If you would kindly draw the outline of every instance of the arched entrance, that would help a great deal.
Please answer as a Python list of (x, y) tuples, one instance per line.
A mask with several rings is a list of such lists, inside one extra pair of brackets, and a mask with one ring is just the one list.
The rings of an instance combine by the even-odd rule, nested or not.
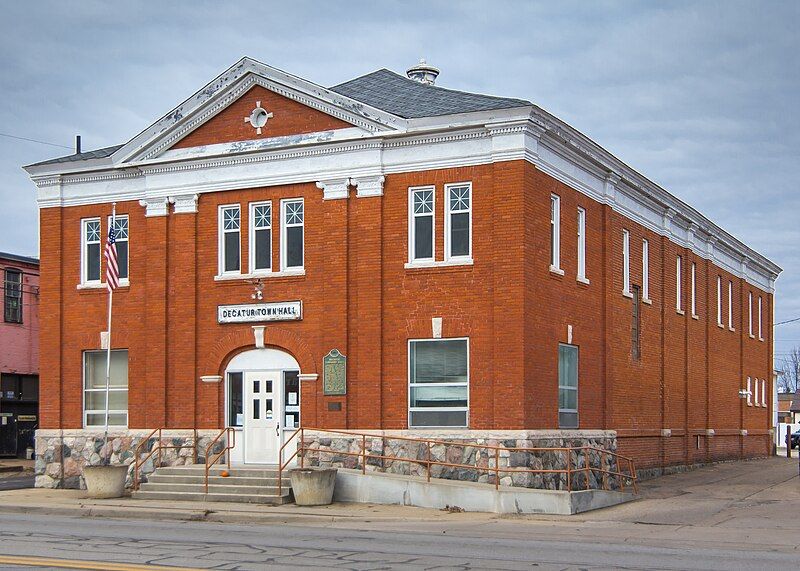
[(228, 363), (225, 370), (225, 405), (226, 425), (236, 429), (236, 440), (231, 458), (234, 463), (255, 464), (277, 464), (279, 451), (286, 433), (299, 426), (300, 402), (299, 364), (291, 354), (275, 348), (263, 348), (245, 351), (234, 356)]

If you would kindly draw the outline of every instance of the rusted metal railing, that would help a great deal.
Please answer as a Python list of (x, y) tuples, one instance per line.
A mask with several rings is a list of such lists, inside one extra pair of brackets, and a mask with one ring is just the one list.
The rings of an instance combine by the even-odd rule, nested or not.
[[(626, 482), (630, 482), (634, 493), (638, 493), (636, 470), (632, 459), (601, 448), (590, 446), (568, 447), (530, 447), (510, 448), (481, 444), (433, 439), (378, 435), (368, 433), (337, 430), (309, 428), (298, 428), (286, 441), (279, 451), (278, 482), (278, 495), (282, 490), (283, 473), (295, 458), (299, 458), (300, 468), (304, 467), (305, 453), (309, 451), (322, 452), (317, 448), (306, 446), (306, 431), (361, 440), (360, 452), (336, 451), (330, 454), (360, 458), (362, 473), (366, 473), (367, 459), (398, 461), (425, 466), (427, 481), (431, 480), (431, 466), (437, 466), (477, 470), (483, 472), (494, 473), (494, 485), (497, 490), (500, 484), (501, 474), (516, 473), (541, 474), (565, 474), (566, 489), (572, 492), (576, 484), (575, 474), (584, 474), (585, 489), (590, 489), (590, 478), (592, 474), (601, 475), (602, 489), (609, 490), (609, 477), (616, 477), (619, 481), (620, 490), (625, 492)], [(504, 466), (499, 466), (502, 451), (510, 453), (519, 452), (540, 453), (553, 452), (565, 455), (564, 468), (554, 468), (550, 469)], [(494, 465), (489, 464), (483, 467), (477, 465), (447, 462), (433, 459), (431, 447), (435, 445), (442, 445), (446, 447), (473, 448), (484, 451), (486, 458), (491, 458)], [(413, 442), (426, 447), (427, 451), (425, 459), (403, 457), (382, 454), (367, 453), (366, 440), (380, 437), (385, 451), (385, 442), (392, 440)], [(297, 449), (284, 461), (284, 449), (297, 438)], [(583, 454), (584, 466), (573, 465), (572, 454)], [(600, 466), (591, 466), (590, 456), (593, 451), (600, 456)], [(609, 464), (609, 459), (616, 461), (616, 469), (612, 470)], [(627, 472), (621, 471), (623, 462), (627, 467)], [(445, 450), (444, 458), (448, 457)]]
[[(208, 493), (210, 468), (224, 455), (226, 456), (226, 461), (229, 471), (231, 467), (231, 457), (230, 450), (235, 447), (236, 431), (231, 427), (226, 427), (206, 446), (205, 467), (204, 489), (206, 494)], [(214, 446), (224, 436), (226, 436), (225, 446), (218, 452), (212, 456), (211, 452)]]
[[(141, 481), (141, 471), (146, 462), (152, 458), (157, 453), (157, 460), (154, 460), (154, 468), (158, 468), (162, 465), (163, 457), (162, 451), (170, 449), (183, 449), (189, 447), (193, 448), (193, 464), (197, 463), (198, 434), (197, 429), (192, 429), (193, 433), (193, 441), (189, 444), (185, 443), (178, 445), (165, 445), (163, 442), (163, 434), (164, 428), (155, 428), (145, 437), (139, 442), (135, 449), (134, 456), (133, 489), (138, 491)], [(155, 441), (144, 457), (142, 457), (143, 449), (155, 436)]]

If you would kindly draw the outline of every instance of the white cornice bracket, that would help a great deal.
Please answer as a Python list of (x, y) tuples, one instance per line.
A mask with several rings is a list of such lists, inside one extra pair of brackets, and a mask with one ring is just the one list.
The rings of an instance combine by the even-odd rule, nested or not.
[(170, 196), (168, 200), (172, 204), (174, 205), (174, 214), (187, 213), (197, 213), (198, 209), (197, 206), (199, 195), (197, 194), (191, 194), (187, 195)]
[(146, 209), (145, 216), (147, 217), (168, 216), (168, 206), (169, 202), (167, 197), (158, 197), (156, 198), (148, 198), (140, 200), (139, 204)]
[(346, 199), (348, 198), (349, 187), (351, 183), (349, 176), (348, 178), (329, 179), (316, 182), (317, 187), (323, 190), (323, 200)]
[(350, 183), (357, 188), (357, 197), (364, 197), (383, 196), (383, 184), (386, 178), (382, 175), (378, 175), (377, 176), (359, 177), (358, 179), (352, 178)]

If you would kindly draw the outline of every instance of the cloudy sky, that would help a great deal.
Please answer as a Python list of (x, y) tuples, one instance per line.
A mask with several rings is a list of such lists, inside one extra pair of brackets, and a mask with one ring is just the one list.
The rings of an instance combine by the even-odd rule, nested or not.
[[(8, 135), (68, 146), (80, 132), (85, 150), (125, 142), (245, 54), (326, 86), (384, 67), (401, 72), (423, 56), (443, 71), (437, 84), (454, 88), (530, 99), (576, 127), (785, 269), (778, 282), (776, 321), (800, 317), (800, 37), (800, 2), (628, 2), (622, 1), (496, 2), (335, 2), (104, 2), (85, 0), (78, 2), (4, 2), (0, 35), (0, 251), (37, 255), (39, 235), (34, 189), (20, 166), (68, 153), (69, 149), (12, 138)], [(800, 343), (799, 322), (776, 327), (776, 357)], [(47, 247), (47, 228), (41, 231), (42, 249)]]

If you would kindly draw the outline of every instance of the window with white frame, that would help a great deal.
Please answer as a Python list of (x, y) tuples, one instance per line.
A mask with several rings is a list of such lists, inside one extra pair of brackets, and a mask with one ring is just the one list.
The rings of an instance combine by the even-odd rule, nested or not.
[(697, 317), (696, 298), (696, 264), (692, 261), (691, 268), (691, 312), (692, 316)]
[(577, 210), (577, 236), (578, 240), (577, 251), (578, 273), (577, 278), (579, 281), (588, 282), (586, 275), (586, 210), (580, 207)]
[(304, 266), (304, 199), (281, 200), (282, 215), (281, 236), (281, 270), (302, 270)]
[(573, 345), (559, 344), (558, 364), (559, 412), (559, 428), (578, 428), (578, 347)]
[(445, 247), (446, 259), (471, 257), (471, 184), (467, 183), (445, 185), (445, 194), (447, 198), (445, 221)]
[(81, 228), (82, 236), (81, 261), (81, 282), (85, 284), (92, 283), (100, 283), (101, 279), (101, 223), (99, 218), (82, 220)]
[(733, 300), (732, 302), (733, 294), (733, 285), (732, 281), (729, 281), (728, 288), (728, 326), (730, 330), (734, 330), (733, 323)]
[[(120, 280), (127, 280), (129, 277), (129, 219), (128, 215), (117, 215), (114, 219), (115, 242), (117, 254), (117, 259), (119, 275)], [(108, 224), (111, 224), (112, 217), (108, 216)]]
[(236, 274), (241, 272), (241, 213), (239, 205), (227, 205), (219, 207), (219, 268), (220, 274)]
[(642, 244), (642, 296), (644, 300), (649, 300), (649, 242), (647, 239), (643, 239)]
[(761, 383), (762, 384), (761, 391), (761, 403), (762, 407), (767, 407), (766, 394), (766, 380), (762, 378)]
[(752, 292), (748, 292), (748, 333), (750, 337), (753, 337), (753, 297)]
[(560, 197), (556, 195), (551, 195), (551, 219), (550, 224), (551, 230), (550, 251), (551, 255), (550, 262), (550, 270), (560, 271)]
[(755, 406), (760, 407), (761, 403), (759, 395), (759, 389), (760, 383), (758, 378), (753, 378), (755, 394), (754, 392), (754, 402)]
[[(105, 425), (106, 403), (106, 377), (107, 351), (84, 351), (84, 427), (100, 427)], [(128, 420), (128, 350), (111, 350), (110, 371), (108, 382), (108, 426), (127, 426)]]
[(751, 379), (749, 376), (747, 379), (747, 404), (748, 406), (752, 406), (752, 390)]
[(676, 309), (679, 313), (683, 313), (682, 306), (682, 257), (677, 255), (676, 262)]
[(409, 340), (409, 427), (467, 427), (469, 406), (469, 344), (467, 338), (455, 339)]
[(627, 295), (631, 295), (630, 272), (630, 234), (628, 230), (623, 230), (623, 293)]
[(272, 207), (271, 202), (259, 202), (249, 204), (250, 229), (249, 234), (250, 245), (249, 250), (249, 271), (253, 273), (270, 271), (272, 267)]
[(409, 188), (409, 261), (434, 261), (434, 212), (435, 190), (433, 186), (423, 188)]
[(762, 330), (762, 296), (759, 296), (758, 301), (758, 336), (759, 340), (763, 341)]
[(717, 275), (717, 322), (718, 326), (723, 327), (722, 314), (722, 294), (721, 277)]

